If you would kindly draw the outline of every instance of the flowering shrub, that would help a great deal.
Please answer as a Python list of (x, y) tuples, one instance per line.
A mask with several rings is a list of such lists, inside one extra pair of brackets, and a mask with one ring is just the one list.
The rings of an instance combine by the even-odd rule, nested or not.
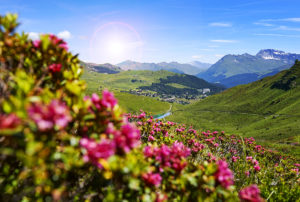
[(64, 103), (62, 103), (56, 100), (52, 100), (50, 104), (45, 106), (45, 105), (40, 104), (36, 103), (32, 104), (32, 106), (28, 107), (28, 114), (29, 118), (33, 120), (36, 124), (39, 130), (42, 131), (50, 130), (54, 128), (55, 127), (59, 130), (65, 128), (71, 120), (71, 117), (67, 108)]
[(249, 202), (259, 202), (264, 200), (260, 197), (260, 191), (256, 185), (252, 185), (243, 189), (239, 192), (239, 197), (242, 201)]
[(218, 169), (216, 173), (215, 172), (215, 176), (216, 178), (218, 183), (220, 183), (223, 187), (227, 188), (231, 185), (233, 184), (233, 175), (230, 169), (229, 169), (227, 164), (226, 161), (219, 160), (217, 163), (218, 167)]
[(17, 15), (0, 16), (0, 190), (0, 198), (10, 201), (120, 201), (262, 201), (264, 197), (274, 201), (295, 200), (300, 197), (298, 165), (293, 159), (267, 150), (261, 146), (256, 144), (254, 138), (241, 138), (234, 135), (228, 136), (225, 132), (209, 131), (200, 133), (192, 128), (170, 122), (164, 122), (151, 118), (144, 112), (138, 115), (124, 115), (112, 93), (104, 89), (101, 98), (96, 94), (85, 96), (85, 83), (79, 78), (83, 71), (78, 58), (70, 53), (65, 42), (53, 35), (42, 35), (39, 40), (31, 41), (26, 34), (19, 34), (15, 32), (17, 25)]
[[(171, 122), (164, 122), (154, 119), (150, 116), (144, 116), (127, 114), (130, 120), (138, 123), (142, 135), (141, 140), (148, 145), (161, 145), (161, 148), (168, 148), (175, 143), (181, 143), (185, 149), (190, 151), (190, 155), (185, 157), (183, 162), (187, 162), (187, 167), (182, 174), (188, 172), (191, 164), (212, 166), (213, 164), (214, 169), (212, 173), (214, 187), (219, 187), (212, 189), (215, 193), (218, 188), (223, 190), (232, 190), (233, 186), (239, 193), (239, 199), (243, 201), (263, 201), (263, 197), (272, 201), (296, 201), (300, 196), (299, 165), (293, 157), (285, 156), (277, 152), (266, 149), (260, 145), (257, 145), (254, 138), (244, 138), (234, 135), (227, 135), (224, 131), (220, 132), (216, 131), (212, 132), (208, 131), (202, 132), (198, 132), (192, 128), (181, 125)], [(159, 159), (155, 164), (157, 168), (161, 168), (160, 157), (160, 151), (159, 147), (145, 146), (144, 153), (147, 158), (151, 157)], [(150, 136), (154, 138), (150, 141), (148, 140)], [(163, 173), (168, 172), (164, 168)], [(209, 191), (204, 194), (208, 195)], [(186, 151), (182, 148), (181, 151)], [(171, 174), (174, 175), (176, 171)]]

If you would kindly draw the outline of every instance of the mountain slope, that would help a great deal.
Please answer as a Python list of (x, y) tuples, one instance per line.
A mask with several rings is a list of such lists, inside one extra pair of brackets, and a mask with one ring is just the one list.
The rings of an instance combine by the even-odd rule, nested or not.
[[(258, 52), (255, 56), (247, 54), (239, 55), (227, 55), (225, 56), (207, 70), (196, 75), (200, 78), (202, 78), (210, 82), (218, 82), (226, 86), (226, 87), (230, 87), (242, 84), (246, 84), (253, 81), (263, 78), (266, 76), (273, 75), (282, 70), (291, 67), (295, 60), (296, 59), (300, 59), (300, 55), (287, 53), (271, 49), (266, 49)], [(247, 74), (252, 74), (250, 79), (245, 79), (247, 76)], [(256, 74), (257, 76), (253, 75)]]
[(103, 64), (87, 63), (81, 62), (81, 65), (85, 67), (88, 71), (92, 71), (100, 73), (115, 74), (120, 72), (123, 70), (119, 67), (108, 63)]
[(212, 64), (199, 62), (200, 61), (192, 61), (192, 62), (188, 64), (191, 64), (193, 66), (197, 67), (203, 71), (207, 70), (211, 65), (212, 67)]
[(177, 73), (183, 73), (187, 74), (194, 75), (202, 71), (203, 71), (203, 67), (199, 68), (201, 67), (194, 66), (190, 64), (182, 64), (177, 62), (173, 62), (167, 63), (168, 62), (154, 63), (142, 63), (128, 60), (121, 63), (117, 64), (119, 66), (124, 70), (146, 70), (155, 71), (164, 70), (171, 71)]
[(285, 70), (273, 76), (264, 78), (261, 80), (245, 85), (237, 86), (215, 95), (207, 97), (207, 98), (194, 104), (183, 107), (180, 111), (175, 111), (170, 118), (171, 120), (183, 123), (192, 124), (198, 128), (219, 130), (223, 129), (231, 133), (236, 133), (245, 136), (253, 136), (261, 142), (267, 144), (275, 145), (282, 149), (287, 149), (291, 150), (295, 153), (300, 154), (300, 147), (299, 143), (300, 133), (300, 62), (296, 62), (294, 66), (288, 70)]

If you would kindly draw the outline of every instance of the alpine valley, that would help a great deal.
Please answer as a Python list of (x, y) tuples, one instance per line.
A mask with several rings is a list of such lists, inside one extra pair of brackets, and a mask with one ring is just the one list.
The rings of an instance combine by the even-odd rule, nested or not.
[[(295, 60), (300, 59), (300, 54), (293, 54), (271, 49), (260, 50), (255, 56), (249, 54), (235, 55), (227, 55), (208, 68), (209, 64), (194, 61), (188, 64), (181, 64), (176, 62), (168, 63), (142, 63), (127, 61), (116, 65), (104, 64), (81, 63), (85, 68), (83, 78), (88, 84), (87, 92), (100, 92), (104, 89), (108, 89), (114, 92), (122, 108), (130, 112), (137, 112), (141, 109), (151, 113), (157, 117), (161, 116), (166, 119), (181, 123), (190, 124), (199, 129), (212, 129), (219, 130), (223, 129), (229, 132), (248, 137), (253, 136), (262, 144), (293, 154), (300, 154), (299, 141), (300, 128), (299, 117), (299, 103), (300, 97), (299, 92), (300, 64)], [(201, 71), (196, 75), (192, 74)]]

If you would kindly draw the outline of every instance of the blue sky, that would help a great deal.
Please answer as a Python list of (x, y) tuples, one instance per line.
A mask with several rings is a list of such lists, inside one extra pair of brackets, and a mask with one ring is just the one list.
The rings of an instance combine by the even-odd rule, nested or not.
[(255, 54), (261, 49), (271, 48), (300, 54), (300, 0), (294, 0), (184, 0), (180, 1), (176, 0), (90, 0), (81, 1), (77, 0), (44, 1), (22, 0), (0, 0), (0, 13), (4, 14), (8, 12), (18, 13), (22, 24), (17, 31), (26, 31), (33, 39), (42, 33), (52, 33), (57, 34), (68, 42), (70, 50), (74, 53), (79, 53), (79, 58), (85, 61), (100, 63), (109, 62), (115, 64), (127, 59), (143, 62), (158, 62), (167, 61), (189, 62), (194, 60), (213, 63), (226, 54), (241, 54), (246, 53)]

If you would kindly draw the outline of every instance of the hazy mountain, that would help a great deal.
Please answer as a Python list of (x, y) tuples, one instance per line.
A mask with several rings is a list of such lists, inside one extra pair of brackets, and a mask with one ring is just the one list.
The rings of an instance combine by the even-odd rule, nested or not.
[(87, 63), (82, 62), (82, 65), (89, 70), (94, 71), (100, 73), (115, 74), (120, 72), (123, 70), (119, 67), (108, 63), (103, 64)]
[(188, 64), (191, 64), (193, 66), (197, 67), (203, 71), (207, 70), (208, 68), (212, 66), (212, 64), (208, 63), (203, 63), (199, 61), (193, 61)]
[(124, 70), (148, 70), (155, 71), (164, 70), (171, 71), (177, 73), (183, 73), (193, 75), (200, 73), (202, 70), (203, 72), (203, 67), (200, 67), (194, 66), (190, 64), (182, 64), (177, 62), (173, 62), (167, 63), (168, 62), (154, 63), (142, 63), (128, 60), (118, 64), (116, 65), (119, 66)]
[(286, 52), (270, 49), (269, 49), (259, 51), (255, 56), (246, 53), (241, 55), (227, 55), (225, 56), (205, 71), (196, 75), (200, 78), (202, 78), (210, 82), (219, 82), (227, 87), (231, 87), (242, 84), (246, 84), (268, 76), (273, 75), (284, 69), (291, 67), (294, 63), (296, 59), (300, 59), (300, 55), (298, 54), (284, 53)]

